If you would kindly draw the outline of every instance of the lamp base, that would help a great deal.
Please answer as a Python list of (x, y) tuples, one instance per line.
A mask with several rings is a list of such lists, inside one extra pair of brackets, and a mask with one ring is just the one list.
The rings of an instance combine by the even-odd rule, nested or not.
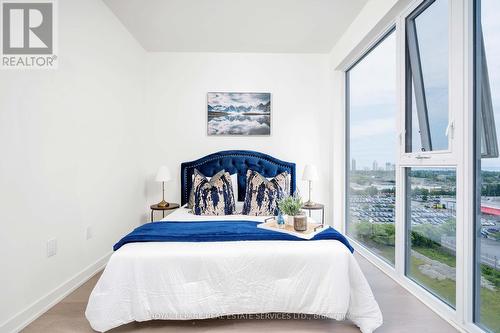
[(163, 200), (156, 205), (159, 207), (165, 208), (169, 206), (170, 204), (164, 200)]
[(316, 204), (316, 203), (310, 200), (308, 200), (308, 201), (304, 203), (304, 206), (308, 207), (315, 206)]

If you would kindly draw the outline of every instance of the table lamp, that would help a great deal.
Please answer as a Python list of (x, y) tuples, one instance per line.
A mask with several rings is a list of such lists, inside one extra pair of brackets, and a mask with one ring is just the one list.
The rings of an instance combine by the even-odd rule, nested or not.
[(158, 182), (162, 182), (162, 201), (157, 204), (160, 207), (168, 207), (169, 203), (165, 201), (165, 196), (164, 198), (165, 192), (165, 182), (169, 181), (171, 180), (171, 176), (170, 171), (167, 166), (161, 166), (158, 171), (155, 180)]
[(307, 181), (308, 181), (309, 185), (309, 200), (303, 205), (308, 206), (314, 206), (315, 204), (311, 199), (311, 195), (312, 181), (315, 181), (319, 179), (317, 171), (315, 166), (313, 165), (309, 165), (309, 164), (305, 166), (302, 178), (302, 180)]

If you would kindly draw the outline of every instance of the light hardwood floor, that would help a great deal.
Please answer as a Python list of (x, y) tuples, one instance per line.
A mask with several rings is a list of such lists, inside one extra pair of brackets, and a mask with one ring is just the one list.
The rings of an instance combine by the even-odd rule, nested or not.
[[(421, 332), (430, 333), (458, 332), (423, 304), (370, 263), (358, 255), (356, 255), (358, 261), (371, 286), (382, 311), (384, 318), (384, 325), (375, 331), (379, 333), (388, 332), (401, 333)], [(253, 332), (264, 332), (268, 333), (281, 332), (331, 332), (340, 333), (361, 332), (349, 321), (340, 322), (329, 320), (297, 319), (293, 320), (234, 320), (212, 319), (210, 320), (184, 321), (153, 321), (141, 323), (132, 323), (117, 328), (108, 332), (179, 332), (183, 333), (220, 332), (236, 332), (240, 333)], [(56, 333), (69, 332), (94, 332), (89, 325), (84, 315), (85, 309), (89, 295), (100, 274), (99, 273), (23, 330), (27, 333), (38, 332)]]

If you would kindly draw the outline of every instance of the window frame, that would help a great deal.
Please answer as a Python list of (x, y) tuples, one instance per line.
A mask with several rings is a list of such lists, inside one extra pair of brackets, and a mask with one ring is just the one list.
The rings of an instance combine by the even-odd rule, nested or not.
[(413, 106), (412, 104), (413, 92), (415, 92), (416, 110), (419, 124), (426, 124), (422, 127), (419, 127), (422, 145), (428, 153), (432, 151), (432, 144), (429, 121), (425, 88), (418, 42), (415, 19), (436, 1), (434, 0), (425, 0), (408, 16), (405, 19), (405, 26), (406, 30), (405, 39), (405, 45), (407, 45), (405, 53), (406, 87), (406, 128), (406, 137), (405, 152), (412, 152), (412, 144), (411, 140), (412, 136), (411, 129), (409, 132), (408, 128), (412, 129), (412, 116)]
[(402, 36), (401, 59), (403, 59), (400, 69), (403, 80), (404, 89), (401, 90), (402, 98), (404, 102), (402, 106), (404, 112), (404, 116), (401, 120), (401, 128), (400, 139), (404, 149), (401, 155), (401, 163), (410, 166), (426, 165), (435, 164), (445, 166), (451, 166), (456, 165), (456, 158), (457, 152), (455, 136), (455, 130), (456, 126), (455, 119), (456, 115), (452, 106), (454, 96), (452, 86), (454, 76), (456, 76), (454, 71), (454, 56), (452, 52), (454, 45), (454, 40), (451, 38), (454, 27), (454, 18), (451, 14), (453, 7), (452, 2), (457, 0), (448, 0), (448, 104), (448, 123), (447, 128), (448, 148), (444, 150), (436, 150), (412, 151), (412, 134), (411, 130), (412, 110), (412, 69), (410, 63), (416, 63), (420, 70), (419, 74), (416, 76), (420, 78), (421, 85), (419, 90), (415, 85), (415, 92), (420, 91), (414, 95), (417, 106), (417, 113), (419, 121), (425, 122), (427, 126), (421, 134), (422, 145), (431, 145), (432, 140), (430, 132), (429, 118), (427, 111), (427, 104), (420, 63), (420, 55), (416, 52), (418, 48), (418, 40), (413, 47), (408, 46), (407, 34), (408, 26), (415, 31), (416, 27), (412, 20), (421, 14), (428, 8), (434, 4), (437, 0), (419, 0), (415, 1), (402, 12), (399, 17), (401, 29), (400, 33)]
[[(475, 252), (476, 212), (475, 194), (476, 188), (475, 122), (474, 79), (474, 25), (475, 15), (474, 8), (475, 0), (452, 0), (449, 5), (450, 34), (449, 41), (450, 54), (449, 71), (449, 101), (450, 119), (453, 123), (453, 139), (448, 151), (405, 153), (405, 86), (405, 19), (423, 0), (409, 0), (399, 7), (385, 14), (383, 21), (390, 24), (373, 25), (366, 36), (360, 36), (359, 41), (347, 53), (346, 57), (336, 65), (334, 79), (342, 90), (346, 87), (343, 73), (365, 53), (391, 26), (396, 25), (398, 72), (398, 119), (399, 147), (399, 159), (396, 163), (396, 180), (397, 184), (396, 201), (396, 267), (392, 267), (347, 236), (356, 251), (410, 292), (458, 330), (475, 333), (485, 332), (475, 321), (474, 280), (476, 267), (474, 261)], [(455, 167), (457, 194), (456, 237), (458, 246), (456, 252), (456, 309), (454, 310), (431, 295), (404, 275), (405, 263), (405, 241), (401, 238), (406, 236), (406, 230), (404, 202), (400, 196), (406, 194), (404, 167), (420, 167), (418, 166)], [(348, 179), (346, 175), (348, 140), (343, 132), (339, 140), (334, 143), (345, 159), (341, 165), (341, 181), (347, 186)], [(342, 188), (344, 195), (334, 196), (334, 206), (339, 205), (340, 230), (345, 232), (346, 220), (346, 186)], [(339, 96), (342, 100), (340, 107), (346, 108), (344, 91)], [(347, 130), (348, 123), (346, 122), (343, 130)]]
[[(498, 158), (498, 145), (496, 137), (496, 127), (494, 121), (494, 112), (491, 97), (491, 90), (487, 64), (485, 56), (484, 39), (481, 27), (481, 0), (470, 0), (468, 15), (471, 23), (471, 58), (469, 71), (471, 84), (471, 111), (469, 115), (471, 126), (467, 127), (466, 135), (469, 134), (470, 153), (467, 157), (471, 165), (471, 202), (469, 214), (472, 222), (467, 231), (471, 236), (468, 240), (470, 258), (466, 263), (467, 275), (466, 287), (468, 292), (466, 296), (471, 300), (465, 315), (467, 319), (466, 326), (471, 332), (489, 332), (489, 328), (480, 322), (480, 294), (481, 288), (480, 284), (481, 274), (480, 264), (481, 256), (480, 248), (477, 243), (481, 229), (481, 213), (480, 209), (482, 196), (480, 184), (481, 176), (481, 160), (487, 158)], [(488, 143), (487, 154), (483, 154), (481, 138), (478, 137), (478, 130), (493, 142)], [(484, 120), (485, 113), (489, 113), (492, 118), (485, 124)], [(478, 80), (479, 71), (482, 79)], [(476, 111), (480, 109), (480, 114)]]
[[(365, 58), (391, 35), (394, 34), (396, 39), (396, 44), (398, 44), (396, 30), (397, 30), (395, 22), (391, 22), (365, 49), (363, 49), (359, 56), (343, 70), (344, 74), (344, 97), (345, 119), (345, 149), (344, 154), (345, 158), (345, 162), (344, 166), (345, 170), (344, 174), (345, 180), (344, 185), (345, 197), (346, 199), (344, 203), (344, 222), (342, 227), (342, 231), (349, 239), (351, 243), (355, 243), (364, 252), (377, 257), (388, 269), (395, 270), (396, 262), (394, 265), (384, 258), (376, 254), (363, 244), (360, 242), (348, 236), (347, 230), (350, 219), (350, 209), (349, 205), (350, 187), (350, 174), (351, 170), (350, 165), (351, 160), (350, 151), (350, 78), (349, 74), (351, 70)], [(394, 146), (396, 160), (397, 162), (398, 150), (398, 146)], [(395, 126), (397, 126), (398, 120), (398, 112), (395, 113)], [(395, 172), (396, 172), (395, 179), (397, 178), (397, 166)], [(398, 66), (396, 62), (396, 71), (397, 73)], [(395, 252), (395, 259), (397, 262), (397, 257)], [(397, 241), (397, 233), (395, 242)], [(396, 134), (398, 131), (396, 127)]]
[[(400, 111), (404, 116), (400, 125), (406, 135), (402, 136), (402, 153), (400, 157), (400, 164), (403, 169), (401, 183), (404, 183), (404, 191), (399, 199), (399, 208), (403, 213), (403, 220), (399, 222), (404, 225), (405, 240), (403, 245), (404, 249), (404, 265), (403, 272), (404, 276), (421, 289), (432, 299), (433, 306), (455, 318), (457, 311), (461, 311), (462, 304), (459, 299), (459, 288), (461, 281), (459, 275), (461, 270), (459, 262), (459, 250), (457, 246), (455, 257), (456, 263), (456, 286), (455, 293), (456, 300), (454, 308), (423, 285), (421, 285), (409, 275), (409, 269), (411, 250), (411, 240), (410, 236), (411, 226), (411, 211), (409, 207), (412, 201), (408, 199), (408, 193), (411, 189), (407, 175), (408, 169), (415, 168), (451, 168), (455, 169), (457, 179), (456, 184), (457, 192), (456, 197), (457, 207), (462, 206), (459, 197), (461, 185), (459, 179), (460, 167), (457, 154), (455, 135), (455, 119), (460, 117), (461, 107), (453, 103), (453, 98), (457, 96), (457, 92), (460, 88), (453, 84), (455, 74), (454, 69), (457, 65), (457, 60), (453, 55), (453, 51), (457, 46), (451, 36), (454, 31), (456, 18), (453, 14), (452, 0), (447, 0), (448, 6), (448, 110), (448, 149), (444, 150), (413, 152), (411, 148), (412, 91), (412, 83), (411, 52), (407, 36), (407, 29), (415, 29), (413, 20), (436, 2), (441, 0), (420, 0), (407, 8), (400, 17), (402, 28), (402, 48), (400, 57), (406, 60), (401, 64), (400, 71), (404, 77), (403, 86), (401, 92), (404, 103)], [(425, 104), (419, 108), (416, 95), (417, 109), (418, 113), (426, 112), (425, 88), (422, 84), (420, 93), (423, 97), (420, 102)], [(458, 224), (460, 220), (458, 208), (456, 214), (456, 241), (459, 245), (459, 231)], [(428, 119), (428, 117), (420, 115), (420, 119)], [(418, 90), (417, 85), (414, 92)]]
[[(483, 332), (474, 322), (472, 317), (473, 281), (473, 242), (474, 228), (473, 224), (474, 212), (473, 192), (475, 188), (474, 184), (473, 99), (472, 79), (473, 75), (472, 53), (473, 41), (473, 0), (453, 0), (448, 2), (449, 34), (449, 68), (448, 115), (451, 134), (449, 138), (450, 142), (447, 151), (416, 152), (406, 153), (406, 133), (405, 129), (406, 107), (406, 77), (405, 18), (426, 0), (409, 0), (395, 10), (387, 13), (383, 20), (396, 27), (398, 70), (398, 119), (399, 157), (396, 163), (396, 264), (393, 268), (348, 237), (356, 251), (397, 282), (458, 330), (470, 332)], [(457, 246), (456, 255), (456, 309), (454, 310), (422, 288), (405, 275), (406, 232), (405, 213), (405, 203), (406, 187), (404, 173), (405, 167), (447, 167), (456, 169), (457, 208), (456, 215), (456, 242), (463, 246)], [(335, 69), (338, 73), (342, 73), (360, 58), (388, 28), (374, 25), (367, 36), (359, 42)], [(346, 191), (341, 198), (342, 229), (345, 233), (346, 219)], [(341, 150), (346, 158), (348, 148), (348, 137), (344, 134)], [(348, 186), (347, 170), (342, 170), (343, 185)], [(345, 76), (338, 76), (342, 89), (345, 89)], [(347, 158), (343, 164), (343, 169), (348, 165)], [(344, 92), (340, 98), (346, 97)], [(344, 107), (349, 106), (343, 102)]]

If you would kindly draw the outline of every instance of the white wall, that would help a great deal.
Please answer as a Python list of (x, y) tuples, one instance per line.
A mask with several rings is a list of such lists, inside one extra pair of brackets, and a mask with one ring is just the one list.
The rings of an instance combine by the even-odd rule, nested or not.
[[(332, 145), (331, 132), (330, 81), (328, 72), (328, 55), (259, 54), (169, 53), (148, 53), (148, 64), (146, 98), (148, 102), (148, 113), (150, 128), (154, 137), (151, 146), (154, 153), (149, 159), (151, 180), (156, 167), (161, 164), (167, 164), (175, 175), (174, 180), (168, 184), (168, 200), (176, 202), (180, 201), (180, 163), (198, 158), (217, 151), (229, 149), (248, 149), (263, 152), (284, 160), (296, 162), (298, 187), (303, 196), (307, 197), (307, 185), (301, 179), (304, 164), (311, 163), (317, 165), (321, 181), (314, 184), (313, 199), (326, 204), (330, 212), (331, 151)], [(210, 91), (272, 92), (272, 135), (268, 137), (221, 137), (207, 136), (206, 94)], [(150, 181), (148, 187), (148, 198), (153, 202), (159, 200), (160, 186)]]
[[(110, 252), (113, 244), (124, 233), (147, 217), (144, 181), (146, 155), (143, 150), (148, 144), (146, 125), (143, 116), (143, 60), (145, 53), (104, 4), (98, 0), (59, 0), (59, 69), (53, 70), (0, 71), (0, 251), (1, 255), (0, 294), (0, 331), (11, 331), (42, 307), (50, 296), (39, 303), (34, 303)], [(55, 257), (46, 258), (46, 241), (51, 238), (58, 238), (58, 253)], [(85, 240), (85, 228), (89, 225), (93, 227), (93, 239)]]

